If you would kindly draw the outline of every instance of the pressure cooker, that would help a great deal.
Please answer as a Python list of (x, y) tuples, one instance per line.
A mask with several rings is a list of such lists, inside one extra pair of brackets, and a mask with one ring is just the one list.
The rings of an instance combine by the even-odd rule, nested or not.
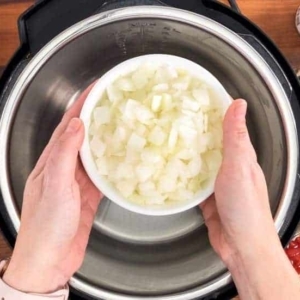
[[(176, 55), (192, 60), (210, 71), (224, 86), (233, 98), (241, 97), (247, 100), (249, 108), (247, 119), (252, 141), (258, 154), (258, 159), (266, 178), (274, 221), (283, 245), (291, 238), (299, 220), (300, 181), (299, 172), (300, 88), (296, 76), (284, 57), (268, 37), (258, 28), (237, 11), (211, 0), (128, 0), (120, 1), (86, 0), (43, 0), (37, 2), (19, 18), (20, 46), (5, 69), (0, 81), (1, 120), (0, 127), (0, 173), (1, 195), (0, 204), (1, 226), (9, 242), (13, 245), (20, 223), (23, 190), (27, 178), (65, 111), (90, 84), (115, 65), (130, 58), (144, 54), (161, 53)], [(93, 227), (83, 265), (70, 281), (72, 299), (140, 300), (145, 299), (162, 300), (229, 299), (236, 294), (230, 274), (210, 245), (206, 228), (199, 207), (183, 213), (166, 217), (151, 217), (131, 213), (105, 199), (101, 203)]]

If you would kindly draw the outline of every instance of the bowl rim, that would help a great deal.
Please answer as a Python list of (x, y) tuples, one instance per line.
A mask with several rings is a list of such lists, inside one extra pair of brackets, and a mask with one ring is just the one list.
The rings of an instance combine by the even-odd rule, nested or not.
[(133, 72), (145, 63), (152, 63), (160, 65), (171, 65), (178, 69), (183, 69), (209, 86), (224, 105), (223, 113), (225, 113), (225, 108), (232, 102), (232, 98), (228, 94), (225, 89), (215, 76), (200, 65), (188, 59), (177, 56), (165, 54), (149, 54), (135, 57), (124, 61), (112, 68), (96, 81), (96, 83), (88, 94), (80, 114), (80, 117), (84, 124), (85, 130), (85, 135), (83, 144), (80, 150), (80, 156), (84, 167), (89, 177), (96, 187), (109, 199), (123, 208), (136, 213), (152, 216), (163, 216), (177, 214), (188, 210), (200, 204), (210, 197), (214, 191), (214, 187), (217, 174), (213, 175), (205, 188), (201, 190), (191, 200), (176, 203), (172, 205), (152, 206), (142, 206), (129, 201), (118, 192), (116, 188), (111, 185), (104, 177), (98, 174), (96, 164), (90, 149), (89, 127), (90, 127), (92, 113), (96, 106), (101, 100), (101, 98), (107, 87), (110, 84), (119, 78)]

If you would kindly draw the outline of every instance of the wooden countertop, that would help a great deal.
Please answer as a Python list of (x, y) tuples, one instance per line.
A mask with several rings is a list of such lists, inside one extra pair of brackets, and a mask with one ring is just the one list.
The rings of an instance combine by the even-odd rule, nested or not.
[[(295, 70), (300, 70), (300, 36), (296, 30), (295, 25), (295, 15), (297, 8), (300, 4), (300, 0), (237, 0), (243, 14), (260, 26), (275, 42), (287, 58)], [(19, 42), (17, 28), (17, 17), (31, 5), (34, 1), (22, 0), (0, 0), (0, 75), (4, 67), (18, 46)], [(11, 250), (0, 233), (0, 260), (11, 255)], [(221, 1), (228, 4), (226, 0)]]

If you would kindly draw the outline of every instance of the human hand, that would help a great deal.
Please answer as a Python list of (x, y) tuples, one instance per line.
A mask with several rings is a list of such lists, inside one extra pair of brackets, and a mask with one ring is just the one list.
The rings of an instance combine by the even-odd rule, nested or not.
[(77, 118), (84, 102), (91, 88), (88, 88), (64, 116), (61, 122), (53, 134), (49, 143), (43, 152), (27, 181), (25, 188), (20, 228), (12, 258), (3, 278), (5, 282), (14, 288), (24, 292), (41, 293), (48, 293), (63, 287), (82, 264), (88, 240), (97, 208), (101, 199), (101, 195), (86, 174), (78, 158), (78, 152), (84, 139), (84, 128), (81, 120)]
[(300, 286), (298, 277), (283, 250), (273, 222), (264, 175), (257, 161), (256, 155), (248, 134), (245, 117), (247, 106), (245, 100), (235, 100), (229, 109), (225, 117), (223, 126), (224, 132), (223, 136), (224, 154), (223, 161), (215, 185), (215, 195), (202, 204), (203, 215), (209, 232), (209, 236), (212, 246), (222, 259), (231, 273), (238, 290), (241, 299), (258, 299), (265, 300), (300, 299)]
[[(255, 151), (250, 140), (246, 124), (245, 116), (247, 108), (247, 103), (243, 100), (235, 100), (228, 110), (225, 117), (223, 127), (224, 131), (223, 135), (224, 153), (223, 162), (218, 175), (215, 186), (215, 195), (205, 202), (201, 206), (207, 227), (208, 227), (210, 240), (213, 247), (227, 265), (235, 258), (237, 253), (253, 247), (257, 243), (265, 242), (265, 237), (278, 239), (274, 226), (269, 204), (267, 187), (264, 175), (258, 163)], [(246, 246), (252, 243), (252, 247)]]

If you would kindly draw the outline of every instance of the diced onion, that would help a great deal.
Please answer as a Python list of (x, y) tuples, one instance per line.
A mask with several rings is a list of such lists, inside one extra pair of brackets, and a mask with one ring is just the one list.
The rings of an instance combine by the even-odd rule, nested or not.
[(108, 124), (110, 121), (110, 111), (109, 107), (105, 106), (100, 106), (102, 107), (97, 107), (94, 111), (94, 121), (97, 127), (98, 126), (105, 124)]
[(150, 179), (153, 174), (154, 174), (155, 170), (153, 165), (146, 164), (144, 163), (140, 164), (136, 167), (136, 174), (138, 181), (142, 183)]
[(123, 99), (123, 93), (117, 88), (113, 85), (109, 85), (107, 88), (107, 93), (108, 97), (111, 102), (116, 102)]
[(136, 90), (136, 86), (134, 84), (133, 80), (129, 78), (122, 78), (120, 79), (116, 82), (116, 86), (122, 91), (131, 92)]
[(147, 77), (143, 75), (145, 74), (140, 70), (138, 71), (136, 71), (132, 76), (133, 83), (137, 90), (138, 89), (142, 89), (147, 85), (148, 81)]
[(106, 148), (106, 147), (105, 143), (100, 140), (97, 136), (95, 136), (91, 139), (90, 146), (92, 151), (95, 157), (102, 157), (104, 155)]
[(141, 137), (138, 135), (134, 133), (133, 132), (128, 141), (128, 142), (127, 146), (129, 150), (137, 151), (141, 151), (145, 146), (147, 142), (145, 138)]
[(153, 112), (158, 112), (160, 110), (162, 102), (162, 98), (164, 98), (160, 95), (157, 95), (153, 97), (152, 101), (151, 108)]
[(166, 134), (162, 128), (158, 126), (155, 126), (152, 130), (149, 135), (148, 141), (153, 144), (157, 146), (159, 146), (163, 145), (166, 139)]
[(194, 89), (192, 92), (193, 96), (195, 99), (200, 105), (201, 106), (209, 106), (210, 104), (210, 100), (209, 95), (207, 90), (202, 88), (203, 89)]
[(186, 70), (177, 69), (167, 64), (154, 64), (146, 63), (128, 75), (119, 78), (108, 86), (102, 98), (94, 109), (89, 130), (90, 146), (99, 174), (104, 177), (127, 199), (139, 205), (164, 205), (170, 203), (191, 200), (216, 174), (220, 167), (222, 159), (222, 122), (224, 114), (224, 104), (219, 103), (207, 84), (199, 79), (190, 75)]
[(152, 90), (155, 92), (167, 92), (169, 89), (169, 85), (166, 83), (160, 83), (162, 84), (155, 85)]
[(168, 146), (170, 150), (173, 150), (176, 145), (176, 144), (178, 140), (178, 131), (174, 128), (172, 128), (169, 136), (168, 142)]

